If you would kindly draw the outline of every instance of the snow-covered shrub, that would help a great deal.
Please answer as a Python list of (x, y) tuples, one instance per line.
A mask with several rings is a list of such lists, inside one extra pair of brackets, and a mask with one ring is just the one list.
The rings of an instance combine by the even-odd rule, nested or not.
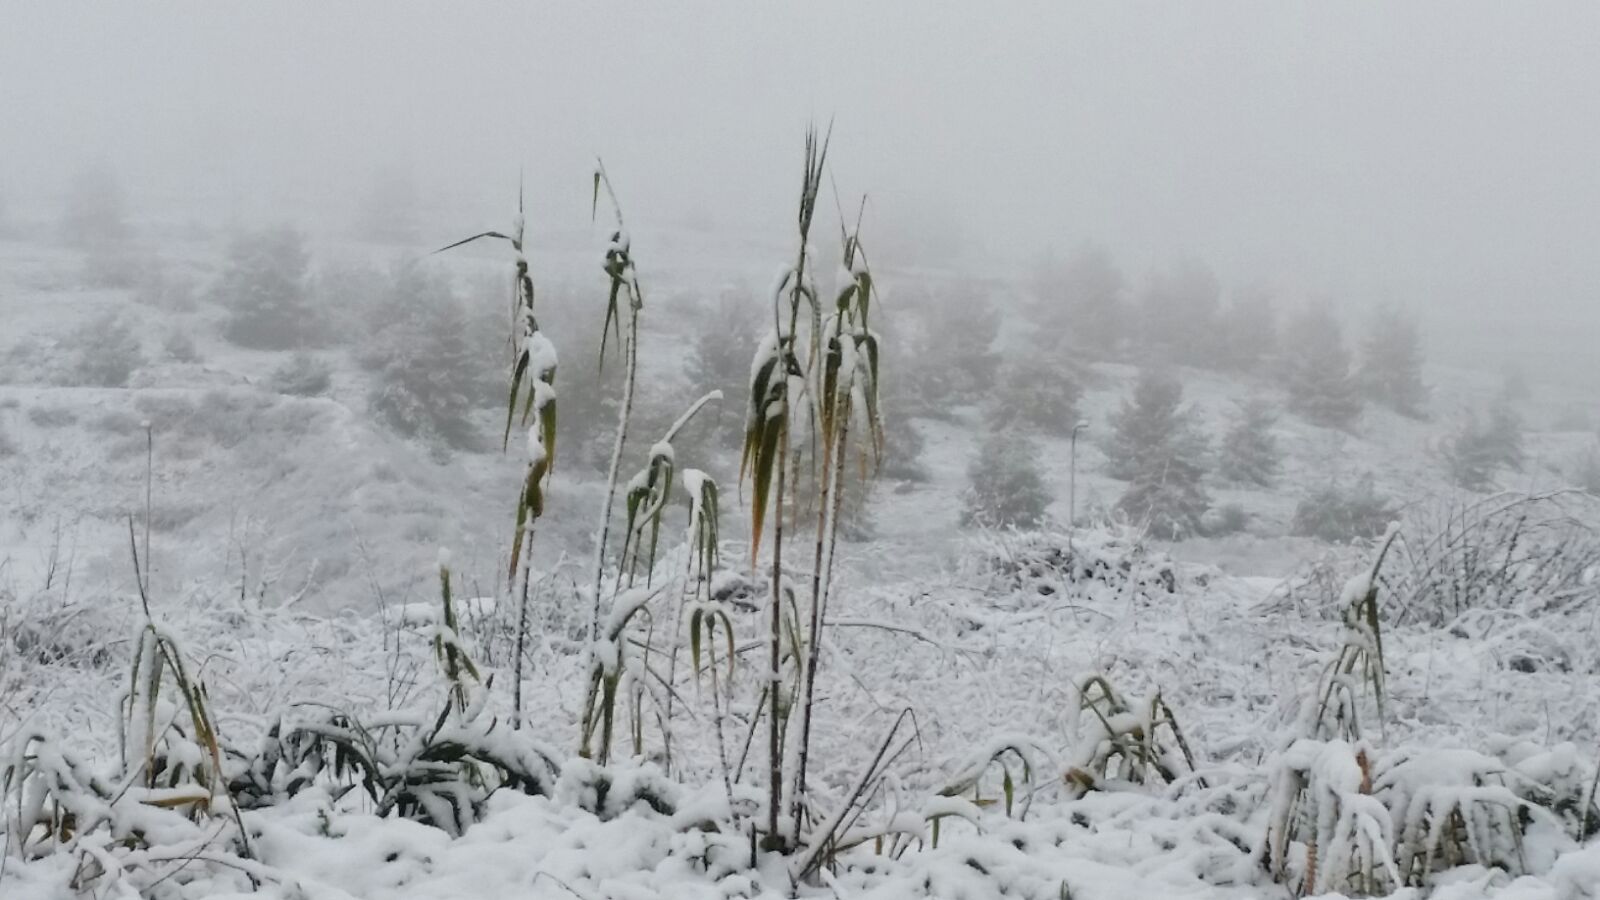
[[(1593, 576), (1600, 563), (1600, 537), (1582, 522), (1594, 512), (1590, 502), (1581, 496), (1557, 495), (1497, 495), (1474, 500), (1417, 507), (1410, 512), (1399, 554), (1383, 574), (1393, 603), (1385, 614), (1398, 623), (1422, 622), (1437, 626), (1452, 624), (1471, 633), (1493, 629), (1493, 619), (1483, 617), (1492, 610), (1516, 610), (1519, 614), (1544, 615), (1600, 602), (1600, 585)], [(1474, 621), (1461, 620), (1470, 613)]]
[(1273, 430), (1278, 415), (1271, 405), (1262, 400), (1256, 399), (1239, 405), (1233, 419), (1219, 444), (1218, 467), (1222, 476), (1236, 483), (1268, 487), (1272, 485), (1281, 467), (1283, 454)]
[(884, 438), (879, 475), (882, 479), (919, 483), (928, 481), (930, 475), (923, 458), (925, 447), (925, 438), (917, 425), (904, 411), (902, 407), (890, 403), (884, 411)]
[(128, 623), (123, 615), (104, 597), (70, 600), (59, 591), (44, 590), (25, 597), (12, 597), (0, 592), (0, 618), (6, 622), (6, 644), (15, 657), (35, 665), (74, 668), (102, 668), (116, 659), (115, 647), (124, 643)]
[(293, 356), (274, 371), (267, 385), (276, 392), (305, 397), (322, 396), (330, 390), (332, 379), (332, 368), (323, 356), (304, 351), (297, 351)]
[(1264, 868), (1283, 884), (1293, 886), (1297, 893), (1308, 895), (1342, 890), (1372, 896), (1393, 891), (1404, 883), (1395, 855), (1396, 829), (1388, 808), (1374, 795), (1372, 750), (1363, 744), (1299, 739), (1272, 761), (1267, 825), (1257, 852)]
[[(1509, 785), (1512, 779), (1502, 761), (1470, 750), (1429, 748), (1425, 750), (1402, 750), (1380, 756), (1372, 774), (1372, 792), (1388, 809), (1397, 831), (1395, 857), (1406, 885), (1426, 886), (1435, 873), (1472, 863), (1518, 876), (1530, 870), (1523, 838), (1535, 823), (1552, 824), (1555, 814), (1522, 798)], [(1553, 827), (1554, 836), (1562, 835), (1560, 827)]]
[(58, 375), (65, 383), (107, 387), (121, 387), (126, 385), (134, 372), (146, 364), (134, 321), (121, 313), (113, 312), (98, 316), (74, 331), (69, 340), (74, 353), (67, 369)]
[(1035, 446), (1025, 436), (1002, 434), (992, 434), (981, 446), (968, 467), (968, 486), (960, 519), (962, 526), (1009, 527), (1031, 528), (1043, 524), (1051, 498), (1044, 483)]
[(126, 245), (118, 245), (114, 247), (102, 247), (85, 253), (81, 277), (83, 285), (88, 288), (121, 290), (139, 287), (146, 279), (151, 263), (135, 249)]
[(1360, 716), (1360, 695), (1365, 687), (1369, 689), (1381, 728), (1385, 712), (1386, 676), (1383, 652), (1379, 575), (1399, 535), (1398, 526), (1391, 524), (1386, 538), (1370, 564), (1344, 584), (1339, 599), (1343, 619), (1344, 635), (1339, 651), (1324, 673), (1319, 684), (1315, 706), (1307, 709), (1309, 719), (1302, 723), (1301, 731), (1315, 739), (1361, 740), (1363, 732)]
[(1092, 529), (1069, 534), (1050, 532), (997, 533), (984, 536), (978, 556), (978, 569), (996, 595), (1055, 595), (1100, 585), (1115, 590), (1130, 589), (1146, 593), (1173, 593), (1177, 588), (1177, 571), (1169, 555), (1145, 547), (1130, 530)]
[(171, 362), (184, 363), (195, 363), (201, 361), (201, 356), (192, 337), (187, 330), (180, 328), (171, 328), (162, 342), (162, 354), (164, 359)]
[(257, 349), (292, 349), (316, 341), (320, 333), (316, 308), (310, 303), (307, 277), (308, 255), (300, 232), (284, 227), (240, 234), (230, 246), (224, 271), (211, 290), (213, 298), (230, 312), (222, 333), (234, 344)]
[(1063, 777), (1068, 797), (1080, 797), (1092, 791), (1114, 789), (1120, 785), (1171, 784), (1196, 769), (1195, 760), (1172, 711), (1158, 693), (1147, 698), (1125, 699), (1102, 675), (1092, 674), (1080, 677), (1074, 682), (1073, 703), (1066, 714), (1072, 744)]
[(142, 271), (133, 295), (134, 302), (172, 312), (185, 313), (194, 311), (197, 306), (196, 288), (193, 279), (185, 275), (172, 272), (167, 266), (149, 265)]
[(1387, 498), (1378, 493), (1373, 477), (1367, 473), (1348, 485), (1334, 481), (1305, 497), (1297, 503), (1291, 523), (1291, 533), (1337, 543), (1374, 538), (1383, 534), (1396, 515), (1396, 509)]
[(61, 428), (76, 424), (78, 420), (78, 414), (67, 406), (57, 406), (33, 405), (28, 409), (28, 420), (33, 425), (42, 428)]
[(1223, 536), (1241, 533), (1248, 528), (1251, 516), (1241, 503), (1225, 503), (1208, 511), (1202, 521), (1203, 532), (1209, 536)]

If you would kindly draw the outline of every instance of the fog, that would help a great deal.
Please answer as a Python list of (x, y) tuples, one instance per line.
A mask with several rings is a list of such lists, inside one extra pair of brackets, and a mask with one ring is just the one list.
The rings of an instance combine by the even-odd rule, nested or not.
[(809, 120), (834, 123), (833, 170), (844, 192), (871, 191), (873, 228), (962, 250), (952, 265), (1002, 275), (1051, 247), (1063, 253), (1087, 241), (1107, 248), (1135, 282), (1174, 260), (1203, 259), (1227, 285), (1264, 284), (1283, 296), (1326, 298), (1353, 310), (1395, 302), (1422, 314), (1438, 361), (1517, 357), (1552, 374), (1574, 375), (1600, 320), (1593, 311), (1600, 262), (1591, 245), (1599, 230), (1600, 10), (1585, 4), (1113, 4), (1086, 6), (1051, 3), (981, 4), (934, 13), (921, 4), (464, 4), (400, 11), (386, 4), (126, 5), (9, 4), (0, 34), (0, 189), (18, 205), (54, 203), (74, 171), (93, 161), (113, 164), (137, 207), (247, 218), (303, 218), (360, 192), (375, 169), (407, 173), (432, 202), (498, 215), (522, 170), (537, 219), (558, 228), (586, 222), (591, 159), (603, 155), (638, 223), (710, 222), (719, 228), (785, 234), (800, 133)]

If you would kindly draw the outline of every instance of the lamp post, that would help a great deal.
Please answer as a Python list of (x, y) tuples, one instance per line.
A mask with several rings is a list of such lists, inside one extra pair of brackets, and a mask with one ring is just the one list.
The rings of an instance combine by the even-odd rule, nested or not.
[(1070, 435), (1069, 488), (1069, 528), (1075, 528), (1076, 522), (1076, 446), (1079, 432), (1088, 426), (1088, 421), (1079, 421), (1074, 426)]

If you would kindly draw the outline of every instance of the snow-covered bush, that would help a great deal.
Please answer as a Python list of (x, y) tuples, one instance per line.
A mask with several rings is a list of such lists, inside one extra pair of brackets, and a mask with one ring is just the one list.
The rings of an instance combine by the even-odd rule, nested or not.
[(1291, 523), (1291, 533), (1337, 543), (1375, 538), (1383, 534), (1396, 515), (1396, 508), (1389, 500), (1378, 492), (1374, 480), (1369, 473), (1349, 484), (1333, 481), (1303, 498), (1297, 503)]
[(155, 308), (180, 313), (193, 312), (197, 306), (196, 288), (192, 278), (162, 265), (150, 265), (143, 269), (133, 295), (135, 302)]
[(1115, 789), (1124, 785), (1172, 784), (1197, 768), (1194, 756), (1171, 709), (1157, 693), (1147, 698), (1126, 699), (1102, 675), (1092, 674), (1077, 678), (1072, 696), (1074, 702), (1065, 715), (1073, 744), (1063, 776), (1068, 797), (1080, 797), (1092, 791)]
[(317, 309), (310, 303), (308, 285), (308, 256), (301, 233), (290, 228), (282, 227), (241, 234), (232, 241), (223, 273), (211, 289), (212, 297), (230, 313), (223, 330), (224, 336), (237, 345), (259, 349), (291, 349), (316, 342), (320, 335)]
[(187, 330), (180, 328), (172, 328), (167, 333), (162, 343), (162, 354), (164, 359), (171, 362), (184, 363), (195, 363), (201, 360), (200, 354), (192, 337)]
[(1420, 506), (1408, 514), (1403, 544), (1384, 576), (1394, 603), (1386, 614), (1398, 622), (1423, 622), (1437, 626), (1454, 623), (1458, 629), (1493, 629), (1493, 619), (1463, 620), (1463, 615), (1481, 616), (1492, 610), (1509, 610), (1521, 615), (1545, 615), (1600, 602), (1600, 585), (1593, 576), (1600, 564), (1600, 536), (1583, 523), (1595, 513), (1591, 502), (1577, 495), (1496, 495), (1480, 499)]
[(1013, 527), (1030, 528), (1043, 524), (1051, 497), (1044, 483), (1037, 450), (1032, 441), (1023, 436), (998, 433), (990, 436), (981, 446), (968, 467), (968, 484), (960, 519), (961, 525), (1003, 528)]
[(117, 311), (98, 316), (74, 331), (69, 339), (73, 352), (72, 358), (66, 370), (58, 373), (58, 377), (67, 383), (106, 387), (124, 387), (133, 374), (146, 364), (135, 321)]
[(978, 555), (978, 571), (996, 597), (1039, 595), (1052, 596), (1079, 591), (1130, 590), (1151, 594), (1170, 594), (1177, 590), (1177, 570), (1170, 556), (1142, 545), (1131, 530), (1099, 528), (1065, 534), (1047, 531), (985, 534)]
[(270, 377), (268, 385), (275, 392), (305, 397), (321, 396), (329, 391), (332, 381), (332, 368), (324, 357), (307, 351), (297, 351), (292, 357), (277, 368)]

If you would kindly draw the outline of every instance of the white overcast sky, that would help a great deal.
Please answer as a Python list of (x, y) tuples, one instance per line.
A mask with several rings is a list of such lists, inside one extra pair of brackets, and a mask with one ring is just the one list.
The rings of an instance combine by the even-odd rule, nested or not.
[(245, 191), (286, 199), (352, 192), (374, 166), (407, 168), (429, 192), (472, 197), (506, 189), (525, 166), (532, 198), (551, 220), (587, 218), (586, 172), (601, 153), (637, 220), (665, 223), (707, 213), (723, 226), (788, 227), (802, 129), (810, 119), (835, 121), (833, 168), (846, 193), (870, 188), (882, 223), (940, 229), (1000, 257), (1094, 240), (1111, 250), (1133, 278), (1183, 256), (1205, 260), (1231, 285), (1253, 280), (1356, 304), (1398, 300), (1437, 318), (1458, 309), (1595, 327), (1600, 268), (1600, 5), (1589, 3), (1059, 3), (1055, 2), (285, 3), (0, 3), (0, 188), (19, 196), (52, 194), (85, 162), (111, 160), (134, 192)]

